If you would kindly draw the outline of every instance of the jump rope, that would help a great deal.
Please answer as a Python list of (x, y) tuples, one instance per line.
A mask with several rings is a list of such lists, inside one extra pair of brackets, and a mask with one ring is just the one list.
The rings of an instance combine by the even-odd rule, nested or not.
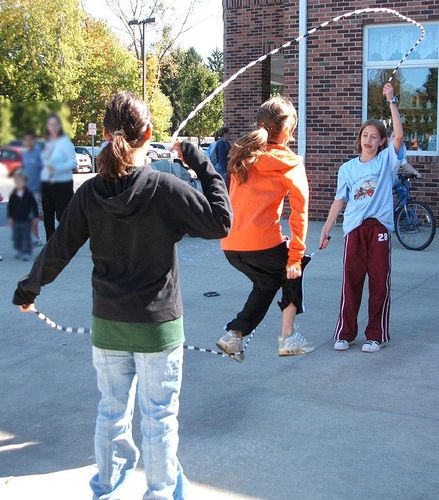
[[(190, 120), (191, 120), (211, 101), (241, 75), (257, 64), (262, 62), (268, 58), (284, 49), (288, 48), (331, 24), (347, 18), (363, 14), (372, 13), (377, 13), (390, 14), (399, 18), (405, 22), (411, 24), (419, 28), (420, 33), (419, 37), (415, 43), (402, 58), (389, 77), (388, 83), (391, 82), (395, 74), (408, 57), (423, 40), (425, 36), (425, 28), (418, 22), (408, 17), (401, 14), (396, 10), (385, 8), (366, 8), (359, 9), (339, 15), (322, 23), (317, 27), (312, 28), (306, 33), (286, 42), (280, 46), (252, 61), (240, 69), (226, 80), (202, 101), (198, 105), (181, 123), (172, 136), (172, 142), (175, 142), (180, 133)], [(43, 313), (39, 311), (33, 306), (32, 312), (34, 312), (40, 320), (44, 322), (50, 327), (60, 332), (82, 335), (91, 335), (93, 329), (89, 328), (64, 326), (55, 322)], [(229, 355), (212, 349), (190, 345), (184, 345), (184, 349), (191, 351), (195, 351), (212, 354), (223, 357), (229, 357)], [(242, 354), (248, 347), (256, 331), (248, 335), (241, 352), (236, 354)], [(318, 249), (307, 256), (311, 259), (320, 249)]]

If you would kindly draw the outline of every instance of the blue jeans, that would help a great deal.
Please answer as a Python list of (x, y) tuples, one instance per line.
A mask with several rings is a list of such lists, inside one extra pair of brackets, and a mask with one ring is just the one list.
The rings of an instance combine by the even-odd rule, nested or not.
[(168, 351), (153, 353), (135, 353), (97, 348), (93, 346), (93, 360), (97, 375), (98, 387), (101, 393), (95, 435), (95, 451), (98, 473), (91, 479), (90, 484), (94, 494), (94, 499), (108, 499), (115, 500), (120, 498), (120, 490), (126, 478), (136, 467), (139, 457), (139, 452), (132, 438), (132, 421), (135, 403), (136, 387), (141, 414), (142, 452), (147, 484), (147, 490), (142, 499), (167, 500), (187, 500), (188, 482), (177, 459), (179, 394), (181, 385), (183, 356), (183, 346)]
[(29, 221), (19, 221), (21, 222), (14, 221), (12, 230), (13, 236), (14, 249), (22, 255), (31, 255), (32, 251), (31, 236), (31, 229), (32, 223), (29, 219)]

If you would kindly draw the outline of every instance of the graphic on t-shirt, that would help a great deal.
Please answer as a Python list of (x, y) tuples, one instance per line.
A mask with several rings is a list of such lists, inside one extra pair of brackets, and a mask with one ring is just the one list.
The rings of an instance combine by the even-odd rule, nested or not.
[(354, 200), (358, 201), (367, 197), (371, 197), (374, 195), (376, 188), (376, 184), (375, 180), (371, 179), (367, 179), (362, 185), (355, 193), (354, 196)]

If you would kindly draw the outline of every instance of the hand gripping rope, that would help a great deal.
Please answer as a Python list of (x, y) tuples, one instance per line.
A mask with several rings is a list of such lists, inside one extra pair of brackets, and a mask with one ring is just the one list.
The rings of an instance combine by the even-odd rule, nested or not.
[[(37, 316), (40, 320), (44, 322), (50, 327), (58, 331), (68, 333), (82, 335), (92, 335), (92, 329), (90, 328), (78, 327), (64, 326), (57, 323), (52, 320), (43, 313), (39, 311), (34, 307), (32, 310)], [(228, 357), (229, 355), (212, 349), (189, 345), (183, 345), (184, 349), (191, 351), (195, 351), (207, 353), (224, 357)], [(247, 338), (241, 353), (235, 353), (230, 356), (232, 356), (235, 354), (242, 354), (247, 348), (250, 342), (254, 335), (255, 331), (253, 331)]]
[(272, 50), (268, 53), (259, 57), (240, 69), (218, 87), (197, 106), (179, 126), (172, 136), (172, 142), (176, 141), (178, 136), (190, 120), (191, 120), (217, 95), (230, 85), (236, 79), (250, 68), (263, 61), (282, 50), (291, 46), (295, 43), (310, 36), (319, 30), (333, 23), (335, 23), (343, 19), (367, 13), (382, 13), (391, 14), (399, 18), (408, 23), (415, 25), (420, 31), (420, 35), (415, 44), (411, 47), (400, 61), (393, 71), (388, 81), (390, 83), (398, 70), (403, 63), (416, 47), (421, 43), (425, 36), (425, 28), (418, 22), (408, 17), (401, 14), (395, 10), (386, 8), (366, 8), (355, 10), (335, 17), (330, 20), (324, 22), (319, 26), (309, 30), (306, 34), (299, 36), (292, 40), (286, 42), (281, 46)]

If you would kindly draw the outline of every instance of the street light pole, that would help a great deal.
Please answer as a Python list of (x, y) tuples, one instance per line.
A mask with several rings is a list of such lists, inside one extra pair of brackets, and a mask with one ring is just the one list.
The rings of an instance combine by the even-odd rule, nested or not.
[(155, 22), (155, 18), (148, 18), (141, 20), (132, 20), (127, 23), (131, 26), (136, 25), (142, 25), (142, 44), (141, 48), (142, 68), (142, 95), (144, 102), (146, 99), (146, 25)]

